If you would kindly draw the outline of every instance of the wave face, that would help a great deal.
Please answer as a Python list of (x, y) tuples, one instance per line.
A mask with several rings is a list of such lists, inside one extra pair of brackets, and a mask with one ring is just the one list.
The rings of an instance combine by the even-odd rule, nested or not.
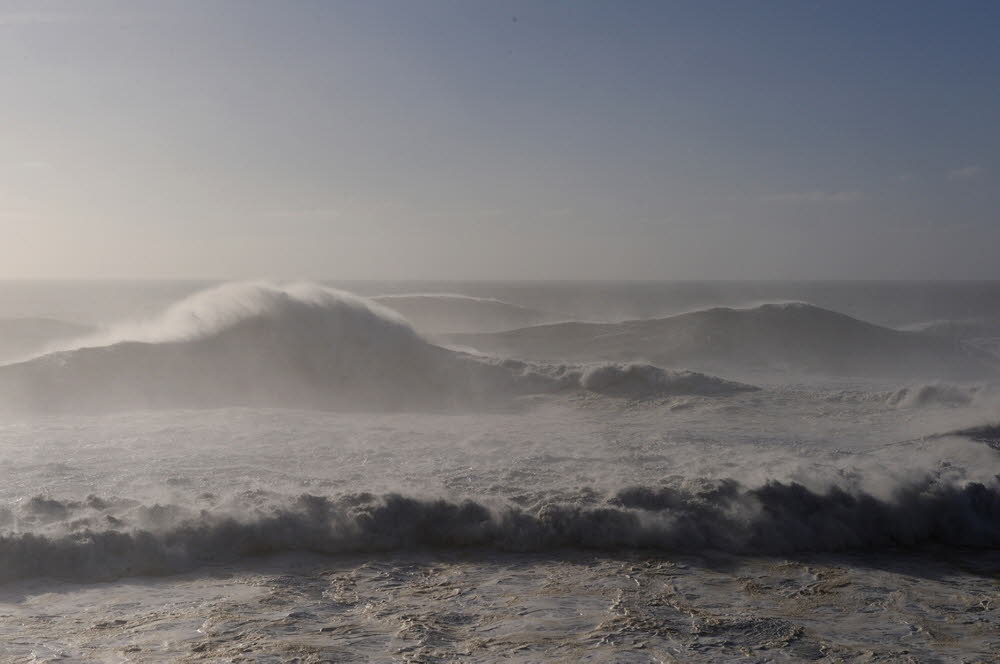
[(196, 294), (177, 303), (153, 321), (120, 326), (77, 342), (78, 347), (0, 368), (0, 407), (16, 410), (45, 411), (93, 411), (144, 408), (196, 408), (230, 406), (259, 406), (379, 410), (493, 408), (516, 396), (579, 389), (620, 396), (640, 397), (680, 393), (713, 395), (738, 392), (746, 387), (711, 377), (671, 372), (648, 366), (610, 365), (599, 367), (500, 362), (441, 348), (425, 340), (400, 314), (364, 298), (313, 284), (279, 285), (257, 283), (225, 285)]
[(484, 332), (501, 331), (555, 321), (556, 317), (545, 312), (493, 298), (484, 298), (448, 293), (413, 293), (375, 296), (373, 300), (402, 314), (421, 331), (432, 334)]
[(303, 407), (342, 405), (389, 407), (426, 403), (446, 388), (455, 365), (453, 355), (428, 343), (397, 313), (354, 295), (310, 284), (284, 286), (254, 283), (226, 285), (198, 293), (175, 304), (157, 318), (146, 323), (121, 326), (79, 342), (80, 347), (0, 368), (0, 395), (5, 405), (43, 410), (238, 405), (283, 405)]
[(740, 369), (779, 370), (837, 376), (878, 377), (922, 377), (975, 378), (996, 375), (998, 369), (995, 357), (958, 341), (881, 327), (832, 311), (801, 303), (765, 304), (749, 309), (716, 308), (658, 319), (628, 321), (621, 323), (566, 323), (538, 326), (494, 334), (450, 335), (452, 342), (485, 351), (529, 358), (543, 358), (576, 361), (612, 360), (617, 361), (642, 360), (663, 366), (685, 366), (714, 371)]
[[(932, 475), (898, 486), (885, 498), (839, 488), (817, 491), (795, 483), (771, 482), (751, 489), (732, 479), (677, 487), (635, 487), (576, 503), (546, 502), (531, 506), (411, 497), (397, 494), (350, 494), (333, 498), (310, 495), (267, 505), (249, 493), (239, 509), (198, 511), (174, 505), (147, 505), (91, 498), (74, 504), (36, 497), (18, 510), (0, 513), (8, 532), (0, 536), (0, 582), (43, 576), (77, 580), (104, 580), (126, 575), (174, 573), (203, 563), (285, 552), (339, 553), (477, 547), (508, 551), (543, 551), (569, 547), (605, 549), (651, 549), (676, 552), (724, 551), (740, 554), (865, 551), (933, 545), (947, 547), (1000, 547), (1000, 486), (999, 482), (956, 484)], [(37, 532), (10, 532), (11, 526), (36, 528)]]

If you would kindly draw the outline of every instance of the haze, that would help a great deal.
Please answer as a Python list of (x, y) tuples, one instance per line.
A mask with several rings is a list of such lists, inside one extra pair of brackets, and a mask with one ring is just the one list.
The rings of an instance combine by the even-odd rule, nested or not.
[(0, 224), (0, 277), (164, 278), (505, 279), (657, 279), (996, 278), (1000, 94), (996, 3), (818, 2), (292, 2), (6, 2), (0, 3)]

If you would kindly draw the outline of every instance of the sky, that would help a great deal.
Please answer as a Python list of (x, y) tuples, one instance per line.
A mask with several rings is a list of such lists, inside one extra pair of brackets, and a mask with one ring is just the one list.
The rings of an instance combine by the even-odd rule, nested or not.
[(1000, 3), (953, 1), (663, 1), (293, 0), (0, 2), (0, 278), (561, 279), (1000, 279)]

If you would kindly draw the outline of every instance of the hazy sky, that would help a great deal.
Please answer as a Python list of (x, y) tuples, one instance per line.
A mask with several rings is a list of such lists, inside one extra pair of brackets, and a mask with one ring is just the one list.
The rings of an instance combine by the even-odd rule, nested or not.
[(721, 279), (744, 278), (1000, 278), (1000, 2), (694, 1), (384, 1), (0, 2), (0, 277), (555, 278)]

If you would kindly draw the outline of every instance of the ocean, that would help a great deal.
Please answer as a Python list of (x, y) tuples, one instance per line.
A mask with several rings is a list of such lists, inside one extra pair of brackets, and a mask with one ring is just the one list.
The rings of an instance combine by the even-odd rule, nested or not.
[(7, 281), (0, 284), (0, 662), (451, 662), (985, 662), (998, 661), (1000, 545), (1000, 282), (243, 282)]

